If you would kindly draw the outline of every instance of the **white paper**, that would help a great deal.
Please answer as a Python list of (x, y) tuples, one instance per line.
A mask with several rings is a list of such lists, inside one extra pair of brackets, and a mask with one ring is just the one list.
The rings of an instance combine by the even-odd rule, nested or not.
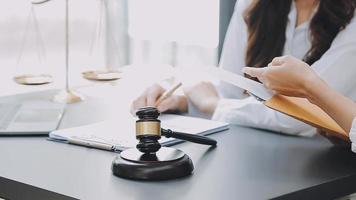
[[(109, 120), (84, 126), (53, 131), (49, 134), (50, 138), (57, 140), (67, 141), (70, 137), (82, 138), (82, 139), (110, 144), (118, 146), (122, 149), (133, 147), (138, 143), (135, 137), (135, 124), (136, 118), (127, 118), (128, 122), (124, 122), (116, 120)], [(197, 118), (175, 115), (166, 114), (159, 117), (161, 121), (161, 128), (170, 129), (174, 131), (179, 132), (194, 134), (206, 135), (221, 131), (228, 129), (228, 123), (220, 122)], [(164, 145), (168, 145), (175, 142), (174, 138), (163, 138), (159, 141)]]
[(246, 90), (259, 98), (266, 101), (267, 100), (271, 99), (274, 94), (273, 93), (273, 92), (267, 89), (260, 83), (247, 78), (241, 75), (235, 74), (217, 67), (208, 67), (210, 68), (206, 68), (206, 69), (208, 73), (222, 81), (229, 83), (238, 87), (242, 89)]

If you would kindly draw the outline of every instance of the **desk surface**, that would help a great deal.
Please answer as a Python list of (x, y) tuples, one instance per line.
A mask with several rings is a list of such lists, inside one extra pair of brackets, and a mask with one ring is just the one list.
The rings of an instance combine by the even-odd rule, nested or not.
[[(278, 197), (282, 199), (328, 199), (342, 196), (356, 191), (356, 156), (349, 151), (333, 148), (327, 141), (320, 137), (310, 138), (303, 138), (287, 136), (254, 129), (232, 126), (230, 130), (212, 135), (218, 142), (218, 147), (213, 149), (200, 145), (185, 143), (175, 146), (188, 154), (193, 160), (195, 166), (194, 175), (182, 179), (158, 182), (141, 182), (121, 179), (113, 176), (110, 169), (115, 153), (47, 141), (45, 137), (0, 137), (0, 178), (0, 185), (8, 187), (0, 187), (0, 196), (6, 194), (5, 198), (18, 199), (24, 194), (38, 193), (38, 188), (44, 189), (68, 196), (81, 199), (143, 199), (147, 200), (174, 199), (265, 199)], [(69, 105), (62, 126), (72, 126), (101, 119), (104, 115), (98, 114), (98, 106), (109, 105), (89, 98), (86, 102)], [(13, 184), (10, 180), (34, 186), (35, 188)], [(41, 199), (34, 195), (28, 195), (26, 199)], [(54, 94), (47, 91), (43, 97)], [(66, 199), (66, 197), (58, 195), (57, 199)], [(77, 112), (86, 113), (79, 117)], [(14, 98), (1, 98), (5, 101)], [(16, 99), (22, 99), (19, 95)]]

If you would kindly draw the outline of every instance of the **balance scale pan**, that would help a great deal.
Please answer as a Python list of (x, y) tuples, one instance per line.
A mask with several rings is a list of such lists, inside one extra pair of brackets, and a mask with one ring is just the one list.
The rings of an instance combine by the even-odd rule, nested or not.
[(53, 80), (52, 76), (47, 74), (42, 74), (38, 75), (24, 75), (16, 76), (14, 77), (14, 81), (19, 84), (26, 85), (43, 85), (51, 83)]
[(109, 70), (101, 70), (87, 71), (82, 73), (83, 77), (88, 80), (97, 81), (112, 81), (117, 80), (121, 78), (121, 72), (117, 70), (111, 70), (107, 69)]

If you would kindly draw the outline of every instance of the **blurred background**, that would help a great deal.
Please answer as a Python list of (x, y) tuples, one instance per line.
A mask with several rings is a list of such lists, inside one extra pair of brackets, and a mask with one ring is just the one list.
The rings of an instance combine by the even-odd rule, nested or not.
[[(195, 66), (218, 65), (219, 56), (221, 51), (221, 46), (229, 20), (236, 0), (105, 0), (69, 0), (70, 12), (70, 59), (71, 81), (73, 85), (85, 84), (82, 79), (80, 73), (85, 70), (91, 69), (116, 68), (127, 66), (138, 66), (157, 65), (178, 67), (183, 66)], [(0, 55), (1, 77), (0, 84), (9, 84), (15, 74), (48, 73), (54, 75), (55, 87), (61, 87), (64, 79), (64, 34), (65, 0), (52, 0), (48, 3), (32, 6), (29, 0), (3, 0), (0, 9), (1, 16), (0, 23)], [(2, 87), (1, 95), (6, 93), (6, 87)]]

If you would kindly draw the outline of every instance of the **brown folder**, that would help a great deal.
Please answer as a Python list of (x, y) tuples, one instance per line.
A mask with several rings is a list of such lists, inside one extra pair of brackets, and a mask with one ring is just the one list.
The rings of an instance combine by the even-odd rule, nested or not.
[(232, 73), (216, 67), (205, 69), (212, 75), (223, 81), (231, 84), (241, 88), (247, 91), (262, 100), (266, 100), (264, 104), (268, 107), (297, 119), (317, 128), (324, 130), (342, 139), (350, 141), (348, 135), (336, 122), (321, 109), (317, 106), (311, 103), (307, 99), (301, 98), (290, 97), (279, 95), (274, 95), (268, 91), (262, 84), (246, 78), (240, 75)]
[(271, 98), (263, 103), (268, 107), (297, 119), (317, 128), (324, 130), (332, 134), (341, 139), (349, 141), (348, 135), (334, 120), (319, 107), (311, 103), (306, 99), (302, 98), (290, 97), (280, 95), (276, 95)]

